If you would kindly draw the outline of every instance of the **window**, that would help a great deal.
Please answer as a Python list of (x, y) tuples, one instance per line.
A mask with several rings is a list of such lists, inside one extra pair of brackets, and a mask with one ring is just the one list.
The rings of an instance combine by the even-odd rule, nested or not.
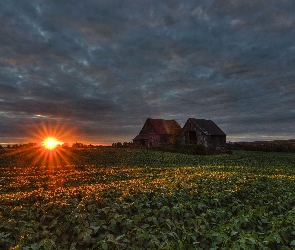
[(196, 131), (189, 131), (189, 143), (192, 144), (196, 144), (197, 142), (197, 135)]

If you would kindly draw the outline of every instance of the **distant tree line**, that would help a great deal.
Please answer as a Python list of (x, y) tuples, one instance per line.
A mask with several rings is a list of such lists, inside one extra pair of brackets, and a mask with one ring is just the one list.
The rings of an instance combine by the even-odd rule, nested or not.
[[(103, 146), (101, 145), (97, 145), (99, 146), (90, 144), (85, 144), (77, 142), (72, 144), (72, 148), (98, 148)], [(69, 146), (68, 142), (67, 145), (64, 145), (63, 143), (62, 147), (69, 147)]]
[[(28, 142), (30, 143), (22, 144), (15, 144), (11, 145), (9, 144), (5, 147), (9, 149), (13, 149), (28, 148), (33, 148), (37, 146), (37, 144), (36, 143)], [(3, 149), (4, 147), (0, 145), (0, 149), (1, 148)]]
[(117, 148), (125, 148), (132, 147), (135, 145), (131, 142), (126, 142), (120, 143), (122, 142), (118, 142), (116, 143), (112, 143), (112, 147)]
[(275, 152), (295, 152), (295, 140), (278, 140), (274, 141), (266, 141), (246, 142), (231, 142), (227, 143), (227, 149), (230, 150), (237, 150), (254, 151)]
[[(86, 144), (78, 142), (73, 143), (71, 147), (70, 144), (66, 142), (60, 145), (57, 145), (57, 147), (68, 148), (95, 148), (102, 147), (102, 145), (98, 145)], [(5, 148), (8, 149), (12, 150), (19, 149), (26, 149), (38, 147), (37, 143), (33, 143), (29, 142), (31, 143), (21, 144), (15, 144), (11, 145), (9, 144), (5, 147), (4, 148), (1, 144), (0, 146), (0, 150)]]

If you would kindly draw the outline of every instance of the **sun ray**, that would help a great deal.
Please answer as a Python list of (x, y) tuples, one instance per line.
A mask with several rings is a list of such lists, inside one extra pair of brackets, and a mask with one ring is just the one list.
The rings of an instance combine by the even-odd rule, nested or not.
[(32, 166), (50, 166), (55, 167), (60, 166), (73, 165), (72, 160), (75, 161), (75, 156), (72, 149), (68, 147), (64, 147), (63, 145), (66, 141), (67, 144), (76, 134), (77, 136), (77, 131), (65, 124), (54, 122), (48, 123), (43, 122), (38, 124), (32, 125), (30, 131), (32, 137), (39, 141), (40, 146), (36, 148), (29, 154), (32, 159)]

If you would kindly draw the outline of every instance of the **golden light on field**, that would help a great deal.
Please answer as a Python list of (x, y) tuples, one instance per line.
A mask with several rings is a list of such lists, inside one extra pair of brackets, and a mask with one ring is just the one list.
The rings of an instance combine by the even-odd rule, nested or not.
[(55, 149), (57, 146), (62, 144), (63, 143), (59, 141), (54, 137), (47, 137), (42, 143), (42, 147), (43, 145), (46, 149), (51, 150)]

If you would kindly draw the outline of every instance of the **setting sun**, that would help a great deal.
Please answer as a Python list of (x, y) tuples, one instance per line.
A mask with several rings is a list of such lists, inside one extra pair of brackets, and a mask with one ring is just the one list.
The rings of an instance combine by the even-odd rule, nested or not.
[(45, 139), (42, 144), (46, 149), (53, 150), (51, 149), (57, 148), (55, 147), (61, 143), (55, 138), (53, 137), (49, 137)]

